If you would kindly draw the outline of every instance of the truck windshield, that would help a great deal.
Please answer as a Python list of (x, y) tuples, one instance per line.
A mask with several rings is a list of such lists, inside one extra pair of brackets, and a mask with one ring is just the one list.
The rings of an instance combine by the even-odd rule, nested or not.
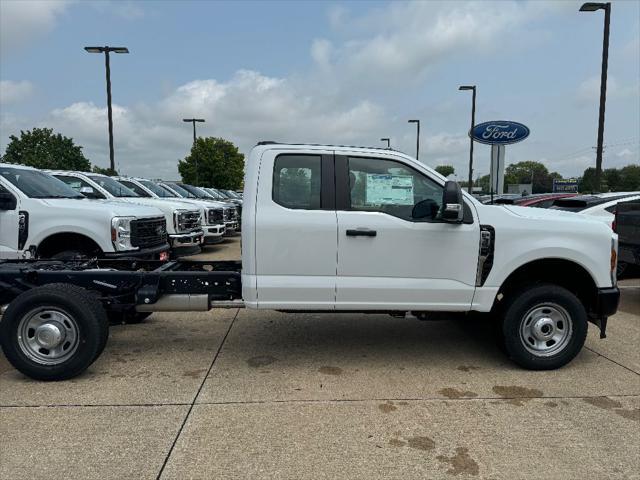
[(46, 173), (35, 170), (24, 169), (8, 167), (0, 167), (0, 175), (16, 187), (27, 196), (31, 198), (64, 198), (81, 199), (85, 197), (77, 192), (60, 180)]
[(167, 185), (179, 195), (183, 197), (184, 198), (198, 198), (193, 194), (179, 185), (175, 183), (167, 183)]
[(209, 199), (213, 198), (211, 195), (205, 192), (201, 189), (197, 187), (191, 185), (181, 184), (180, 186), (192, 194), (196, 197), (202, 199)]
[(135, 192), (138, 196), (143, 197), (149, 198), (153, 196), (152, 195), (135, 183), (131, 181), (122, 179), (118, 179), (118, 182)]
[(166, 189), (150, 181), (146, 180), (139, 180), (139, 183), (148, 189), (156, 195), (161, 198), (175, 198), (178, 196)]
[(124, 186), (120, 182), (116, 182), (113, 178), (109, 177), (104, 177), (101, 175), (86, 175), (88, 177), (99, 185), (112, 195), (115, 197), (139, 197), (140, 195)]

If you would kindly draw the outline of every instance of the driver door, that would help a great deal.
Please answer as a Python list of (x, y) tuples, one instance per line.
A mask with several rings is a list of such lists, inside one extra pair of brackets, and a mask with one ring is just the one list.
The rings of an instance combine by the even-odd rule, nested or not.
[(338, 258), (336, 300), (336, 309), (387, 310), (423, 310), (442, 311), (467, 309), (471, 305), (474, 292), (479, 248), (479, 225), (472, 215), (467, 215), (466, 223), (456, 224), (444, 222), (438, 218), (442, 202), (443, 186), (440, 179), (431, 178), (401, 158), (349, 156), (336, 156), (338, 240)]

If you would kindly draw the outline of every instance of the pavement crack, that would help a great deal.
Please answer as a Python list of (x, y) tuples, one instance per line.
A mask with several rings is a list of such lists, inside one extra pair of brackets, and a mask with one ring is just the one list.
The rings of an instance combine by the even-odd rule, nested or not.
[(222, 349), (240, 311), (238, 308), (219, 346), (195, 395), (192, 401), (189, 405), (189, 408), (181, 425), (175, 437), (159, 471), (156, 477), (156, 480), (160, 480), (169, 459), (173, 452), (179, 438), (187, 422), (206, 381)]
[(635, 374), (640, 376), (640, 372), (638, 372), (627, 366), (618, 362), (595, 350), (589, 347), (585, 346), (584, 347), (584, 348), (596, 354), (617, 365)]

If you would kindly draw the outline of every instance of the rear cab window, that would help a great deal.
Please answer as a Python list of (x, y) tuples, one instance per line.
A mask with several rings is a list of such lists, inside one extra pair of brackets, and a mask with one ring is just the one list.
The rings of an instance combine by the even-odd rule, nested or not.
[(302, 209), (313, 210), (321, 208), (322, 194), (322, 155), (315, 155), (280, 154), (276, 158), (274, 163), (272, 197), (274, 202), (284, 207), (292, 209)]

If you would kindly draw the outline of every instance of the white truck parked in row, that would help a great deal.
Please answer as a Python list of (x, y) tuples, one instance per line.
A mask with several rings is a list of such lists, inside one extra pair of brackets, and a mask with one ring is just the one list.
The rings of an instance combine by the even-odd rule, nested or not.
[(201, 226), (201, 215), (199, 210), (192, 205), (183, 202), (166, 199), (161, 199), (142, 197), (112, 177), (96, 173), (68, 171), (46, 171), (65, 183), (75, 190), (91, 199), (103, 200), (108, 199), (117, 200), (155, 207), (163, 212), (167, 226), (168, 239), (173, 257), (195, 254), (200, 252), (203, 239), (203, 232)]
[(184, 198), (166, 188), (162, 187), (153, 181), (141, 178), (125, 177), (115, 177), (118, 181), (132, 190), (142, 197), (151, 198), (159, 198), (183, 202), (199, 209), (201, 214), (203, 233), (204, 231), (203, 243), (206, 245), (216, 244), (221, 242), (226, 232), (226, 227), (224, 221), (224, 211), (222, 206), (217, 203), (205, 202), (192, 198)]
[[(606, 224), (574, 213), (503, 205), (483, 205), (454, 183), (407, 155), (390, 150), (338, 146), (278, 144), (263, 141), (252, 150), (246, 163), (242, 236), (242, 261), (119, 263), (97, 261), (90, 265), (51, 265), (46, 262), (0, 262), (0, 283), (10, 286), (0, 296), (0, 305), (9, 304), (0, 323), (0, 342), (10, 362), (23, 373), (40, 379), (62, 379), (77, 375), (95, 360), (106, 343), (105, 310), (148, 312), (242, 307), (290, 312), (352, 312), (406, 314), (427, 318), (433, 312), (487, 313), (499, 322), (501, 339), (509, 356), (518, 364), (528, 369), (554, 369), (571, 361), (584, 345), (589, 321), (597, 325), (603, 338), (608, 317), (616, 312), (620, 294), (616, 284), (617, 235)], [(63, 323), (47, 311), (63, 312)]]
[(114, 201), (91, 201), (51, 175), (29, 167), (9, 164), (0, 164), (0, 259), (43, 258), (65, 259), (80, 258), (115, 258), (166, 259), (168, 250), (166, 224), (163, 212), (153, 207)]

